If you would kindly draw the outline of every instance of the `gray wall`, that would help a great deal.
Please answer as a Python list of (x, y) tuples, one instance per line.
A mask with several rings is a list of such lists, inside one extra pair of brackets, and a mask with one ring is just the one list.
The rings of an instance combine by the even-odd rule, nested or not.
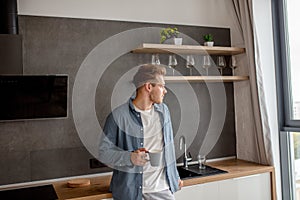
[[(71, 98), (69, 98), (69, 115), (67, 119), (35, 120), (0, 123), (0, 153), (1, 157), (0, 184), (6, 184), (78, 175), (95, 173), (107, 170), (106, 168), (100, 169), (89, 169), (89, 160), (91, 156), (82, 144), (78, 136), (72, 117)], [(159, 27), (165, 27), (171, 25), (94, 20), (61, 18), (20, 16), (19, 20), (20, 32), (23, 38), (23, 67), (24, 74), (69, 74), (69, 97), (71, 97), (75, 76), (81, 64), (90, 51), (102, 41), (113, 35), (123, 31), (135, 28), (152, 26)], [(122, 56), (110, 65), (99, 83), (96, 95), (96, 106), (99, 123), (103, 125), (107, 114), (111, 111), (110, 104), (111, 93), (115, 83), (122, 74), (133, 67), (150, 59), (151, 55), (133, 54), (129, 53)], [(225, 83), (227, 95), (227, 113), (224, 129), (218, 142), (208, 157), (213, 158), (235, 155), (235, 140), (233, 98), (233, 87), (231, 83)], [(205, 84), (195, 83), (194, 88), (200, 101), (200, 109), (202, 110), (198, 135), (189, 150), (195, 159), (201, 143), (203, 133), (207, 128), (208, 121), (206, 116), (210, 116), (210, 109), (207, 109), (210, 102)], [(230, 46), (230, 29), (187, 26), (176, 25), (181, 32), (202, 43), (202, 36), (205, 32), (214, 34), (216, 45)], [(166, 98), (173, 120), (174, 132), (177, 131), (180, 120), (176, 99), (170, 91)], [(161, 56), (162, 62), (166, 62), (167, 56)], [(184, 66), (183, 59), (180, 63)]]

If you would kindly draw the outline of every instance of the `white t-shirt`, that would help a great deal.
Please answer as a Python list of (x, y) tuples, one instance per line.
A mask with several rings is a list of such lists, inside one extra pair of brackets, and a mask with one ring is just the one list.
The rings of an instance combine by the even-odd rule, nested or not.
[[(141, 110), (136, 107), (135, 108), (141, 115), (143, 125), (144, 133), (144, 147), (151, 152), (151, 150), (158, 150), (162, 151), (164, 146), (163, 139), (163, 134), (159, 114), (155, 111), (153, 105), (152, 108), (148, 110)], [(164, 166), (159, 166), (155, 167), (151, 166), (150, 162), (147, 162), (143, 169), (144, 173), (143, 174), (143, 193), (147, 193), (158, 192), (163, 190), (170, 189), (166, 179), (166, 174)]]

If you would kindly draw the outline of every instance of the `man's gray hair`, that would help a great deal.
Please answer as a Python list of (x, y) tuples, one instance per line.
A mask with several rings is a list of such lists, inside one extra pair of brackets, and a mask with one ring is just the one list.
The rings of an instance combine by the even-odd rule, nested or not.
[(148, 82), (153, 83), (162, 83), (163, 80), (159, 80), (161, 79), (157, 76), (162, 75), (163, 77), (166, 73), (166, 70), (164, 66), (160, 65), (146, 64), (139, 66), (138, 72), (134, 75), (133, 80), (134, 85), (138, 88), (142, 86), (146, 83)]

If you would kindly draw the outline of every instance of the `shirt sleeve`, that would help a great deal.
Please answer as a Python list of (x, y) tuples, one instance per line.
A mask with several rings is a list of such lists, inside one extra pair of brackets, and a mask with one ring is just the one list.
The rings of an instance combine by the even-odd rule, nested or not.
[(113, 114), (110, 114), (107, 119), (101, 136), (99, 148), (99, 157), (100, 161), (114, 168), (122, 167), (125, 166), (129, 167), (133, 167), (133, 165), (130, 158), (131, 154), (131, 152), (123, 150), (117, 146), (117, 140), (119, 129), (113, 118)]

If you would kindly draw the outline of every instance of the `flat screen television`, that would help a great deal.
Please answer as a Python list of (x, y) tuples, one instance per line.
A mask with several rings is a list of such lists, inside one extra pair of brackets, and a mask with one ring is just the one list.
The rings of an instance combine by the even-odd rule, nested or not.
[(38, 119), (59, 118), (63, 118), (67, 117), (68, 97), (68, 75), (0, 75), (0, 121), (15, 120)]

